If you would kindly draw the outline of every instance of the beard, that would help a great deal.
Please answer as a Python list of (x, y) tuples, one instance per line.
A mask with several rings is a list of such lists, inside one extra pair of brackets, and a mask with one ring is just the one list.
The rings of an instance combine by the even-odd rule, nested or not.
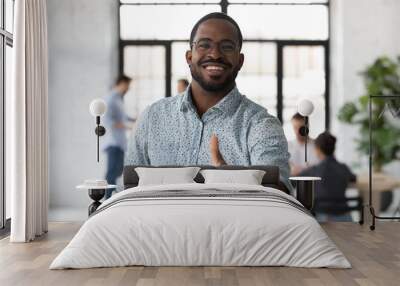
[(216, 83), (208, 81), (205, 79), (200, 71), (202, 63), (197, 63), (195, 67), (192, 65), (190, 68), (191, 75), (193, 79), (197, 81), (200, 86), (205, 90), (209, 92), (219, 92), (224, 91), (231, 87), (235, 85), (235, 80), (237, 76), (240, 69), (236, 68), (226, 77), (224, 81), (220, 83)]

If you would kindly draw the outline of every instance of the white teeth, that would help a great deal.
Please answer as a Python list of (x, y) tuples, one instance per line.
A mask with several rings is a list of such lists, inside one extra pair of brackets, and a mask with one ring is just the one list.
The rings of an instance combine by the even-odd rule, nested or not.
[(223, 70), (223, 68), (219, 66), (207, 66), (206, 69), (209, 70)]

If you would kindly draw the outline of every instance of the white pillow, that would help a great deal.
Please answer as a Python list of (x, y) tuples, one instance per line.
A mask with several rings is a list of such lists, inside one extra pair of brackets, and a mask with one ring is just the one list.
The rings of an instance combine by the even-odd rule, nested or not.
[(190, 183), (194, 183), (194, 179), (201, 168), (197, 167), (193, 167), (171, 168), (154, 168), (138, 167), (134, 169), (137, 173), (139, 178), (138, 186), (154, 185), (179, 184)]
[(261, 170), (215, 170), (212, 169), (208, 170), (204, 170), (200, 171), (205, 180), (205, 184), (214, 183), (233, 183), (240, 184), (257, 185), (261, 185), (264, 176), (266, 172)]

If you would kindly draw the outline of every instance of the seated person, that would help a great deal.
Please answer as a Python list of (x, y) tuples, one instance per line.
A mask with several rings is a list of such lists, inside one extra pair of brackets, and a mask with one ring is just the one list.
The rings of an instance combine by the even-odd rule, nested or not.
[(242, 42), (242, 36), (239, 26), (232, 18), (222, 13), (211, 13), (200, 19), (193, 28), (190, 37), (190, 49), (186, 53), (186, 58), (193, 80), (182, 96), (176, 96), (159, 100), (145, 110), (138, 121), (136, 132), (129, 142), (125, 165), (212, 165), (218, 166), (223, 164), (236, 165), (274, 165), (280, 167), (280, 174), (283, 182), (290, 191), (291, 186), (288, 181), (289, 172), (287, 142), (280, 121), (275, 117), (269, 114), (266, 109), (248, 99), (240, 93), (236, 86), (235, 79), (243, 64), (244, 56), (241, 52)]
[(308, 137), (307, 146), (307, 164), (305, 161), (305, 136), (300, 135), (300, 128), (305, 125), (305, 120), (303, 116), (297, 113), (292, 116), (291, 122), (296, 138), (288, 142), (288, 148), (290, 155), (289, 163), (290, 165), (290, 171), (292, 176), (296, 176), (305, 169), (318, 163), (318, 159), (315, 154), (314, 150), (315, 148), (314, 144), (314, 140)]
[(301, 176), (316, 176), (321, 177), (322, 180), (315, 183), (315, 205), (314, 210), (319, 221), (325, 221), (329, 220), (340, 221), (351, 221), (351, 215), (340, 209), (346, 208), (345, 193), (349, 182), (356, 182), (356, 177), (345, 164), (338, 162), (334, 156), (336, 138), (327, 131), (320, 134), (315, 140), (315, 152), (320, 161), (318, 164), (305, 170), (300, 173)]

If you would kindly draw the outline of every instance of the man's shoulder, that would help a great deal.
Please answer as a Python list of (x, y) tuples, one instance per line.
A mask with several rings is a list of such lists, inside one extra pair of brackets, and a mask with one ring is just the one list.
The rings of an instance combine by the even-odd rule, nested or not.
[(113, 93), (111, 93), (103, 97), (104, 101), (108, 102), (107, 103), (112, 101), (115, 97)]
[(112, 104), (121, 99), (121, 98), (115, 91), (111, 91), (110, 93), (103, 98), (106, 103), (108, 104)]
[(320, 164), (318, 164), (307, 168), (300, 172), (299, 176), (322, 176), (320, 171), (325, 169), (321, 168), (322, 165)]
[(170, 117), (171, 113), (170, 112), (178, 109), (182, 100), (182, 96), (180, 95), (174, 95), (176, 96), (162, 98), (157, 101), (153, 103), (148, 107), (148, 111), (150, 115), (156, 115), (161, 116), (167, 113)]
[(279, 123), (279, 122), (278, 118), (271, 114), (269, 112), (266, 108), (260, 105), (243, 95), (242, 105), (241, 103), (242, 111), (243, 113), (248, 116), (251, 121), (263, 121), (265, 120), (274, 122)]
[(346, 163), (338, 161), (335, 159), (336, 163), (336, 165), (340, 167), (342, 169), (347, 171), (348, 169), (350, 172), (350, 169), (348, 165)]

